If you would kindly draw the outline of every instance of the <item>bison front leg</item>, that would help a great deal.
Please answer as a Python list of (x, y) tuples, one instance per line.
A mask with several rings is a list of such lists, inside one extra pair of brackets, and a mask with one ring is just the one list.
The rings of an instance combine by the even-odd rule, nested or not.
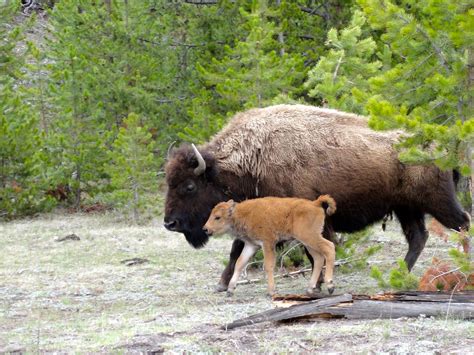
[(251, 257), (253, 257), (256, 252), (259, 248), (259, 246), (249, 243), (244, 243), (244, 247), (241, 254), (237, 260), (235, 266), (234, 272), (232, 277), (228, 285), (227, 292), (227, 296), (232, 296), (237, 284), (237, 282), (244, 268), (247, 264)]
[(227, 290), (230, 281), (234, 273), (235, 266), (237, 260), (241, 254), (245, 244), (244, 242), (236, 238), (233, 242), (230, 254), (228, 263), (226, 267), (222, 273), (220, 280), (216, 288), (216, 292), (223, 292)]

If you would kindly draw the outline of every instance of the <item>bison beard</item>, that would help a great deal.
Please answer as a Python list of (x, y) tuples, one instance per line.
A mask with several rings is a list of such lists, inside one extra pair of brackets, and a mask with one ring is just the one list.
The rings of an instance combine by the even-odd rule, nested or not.
[[(219, 202), (231, 199), (238, 201), (262, 196), (298, 197), (312, 200), (323, 194), (330, 194), (338, 204), (338, 211), (326, 221), (324, 237), (333, 240), (333, 232), (354, 232), (383, 219), (387, 213), (394, 212), (401, 225), (409, 246), (405, 259), (410, 270), (423, 249), (428, 236), (424, 223), (425, 214), (430, 214), (446, 227), (458, 230), (469, 228), (470, 218), (456, 199), (452, 172), (441, 171), (434, 165), (404, 165), (398, 159), (398, 152), (392, 147), (399, 141), (402, 131), (376, 132), (369, 129), (365, 118), (355, 115), (333, 110), (300, 105), (279, 105), (261, 109), (253, 109), (236, 115), (222, 131), (198, 151), (195, 147), (184, 146), (174, 150), (166, 166), (166, 179), (168, 186), (165, 209), (165, 225), (168, 229), (185, 234), (187, 241), (195, 248), (201, 247), (207, 243), (207, 236), (201, 229), (208, 217), (212, 208)], [(220, 289), (225, 290), (232, 274), (235, 263), (243, 248), (243, 243), (236, 239), (233, 244), (228, 265), (221, 276)]]
[(208, 236), (207, 235), (202, 229), (203, 228), (199, 228), (192, 231), (184, 231), (185, 239), (186, 237), (187, 242), (195, 248), (197, 249), (202, 248), (206, 244), (208, 240)]

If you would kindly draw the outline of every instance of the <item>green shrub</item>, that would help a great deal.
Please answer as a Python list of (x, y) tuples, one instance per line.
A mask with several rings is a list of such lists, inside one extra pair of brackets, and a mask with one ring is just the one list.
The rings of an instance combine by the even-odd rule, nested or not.
[(387, 289), (389, 288), (397, 290), (414, 290), (418, 288), (419, 280), (415, 275), (409, 272), (405, 261), (401, 259), (397, 259), (398, 267), (391, 269), (388, 274), (388, 281), (381, 271), (375, 266), (371, 269), (370, 276), (376, 280), (377, 280), (379, 286), (383, 289)]

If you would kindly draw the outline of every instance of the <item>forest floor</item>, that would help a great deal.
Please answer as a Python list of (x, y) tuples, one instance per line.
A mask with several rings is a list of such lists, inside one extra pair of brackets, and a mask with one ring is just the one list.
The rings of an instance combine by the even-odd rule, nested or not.
[[(211, 240), (205, 248), (193, 251), (182, 235), (166, 231), (158, 219), (144, 226), (131, 226), (110, 215), (80, 215), (54, 214), (0, 224), (0, 352), (64, 353), (215, 352), (279, 353), (284, 352), (379, 353), (474, 353), (474, 326), (472, 322), (453, 319), (420, 317), (415, 319), (369, 320), (318, 320), (307, 323), (263, 323), (228, 331), (219, 329), (223, 324), (273, 307), (271, 300), (265, 296), (266, 282), (239, 286), (232, 298), (214, 291), (232, 242), (227, 237)], [(371, 229), (370, 243), (382, 243), (383, 249), (368, 260), (385, 270), (395, 266), (395, 260), (406, 253), (406, 244), (397, 223), (393, 220), (384, 233), (378, 224)], [(368, 268), (344, 274), (335, 270), (336, 293), (375, 293), (381, 291), (369, 276)], [(444, 258), (452, 245), (432, 236), (413, 272), (419, 277), (434, 257)], [(307, 276), (276, 279), (279, 293), (304, 293)], [(263, 273), (257, 269), (248, 276), (252, 278), (263, 277)], [(81, 240), (59, 240), (73, 233)], [(141, 258), (142, 263), (133, 264), (133, 258)]]

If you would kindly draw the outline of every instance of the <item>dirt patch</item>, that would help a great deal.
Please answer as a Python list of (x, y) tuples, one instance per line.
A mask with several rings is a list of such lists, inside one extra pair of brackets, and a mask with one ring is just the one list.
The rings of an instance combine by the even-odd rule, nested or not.
[[(0, 351), (41, 352), (157, 353), (164, 352), (308, 352), (313, 351), (342, 353), (353, 352), (458, 352), (467, 353), (474, 348), (474, 327), (472, 322), (449, 319), (424, 318), (364, 321), (322, 320), (306, 323), (278, 323), (260, 324), (230, 331), (219, 329), (223, 324), (273, 307), (266, 295), (266, 282), (238, 286), (232, 299), (214, 291), (231, 245), (230, 238), (214, 239), (203, 249), (193, 250), (181, 235), (164, 231), (159, 219), (145, 226), (129, 226), (109, 215), (49, 215), (38, 218), (5, 223), (0, 226)], [(407, 246), (396, 222), (389, 222), (385, 233), (379, 225), (373, 228), (371, 243), (383, 244), (382, 250), (369, 261), (384, 270), (395, 266), (395, 260), (405, 254)], [(336, 293), (373, 293), (379, 291), (375, 281), (370, 278), (366, 269), (343, 274), (335, 270)], [(445, 258), (451, 245), (436, 237), (431, 237), (414, 271), (419, 277), (434, 257)], [(305, 289), (308, 275), (275, 280), (279, 293), (302, 293)], [(80, 236), (81, 241), (58, 243), (54, 239), (73, 233)], [(263, 277), (263, 272), (257, 270), (249, 273), (249, 278)], [(147, 260), (128, 267), (124, 260)]]

